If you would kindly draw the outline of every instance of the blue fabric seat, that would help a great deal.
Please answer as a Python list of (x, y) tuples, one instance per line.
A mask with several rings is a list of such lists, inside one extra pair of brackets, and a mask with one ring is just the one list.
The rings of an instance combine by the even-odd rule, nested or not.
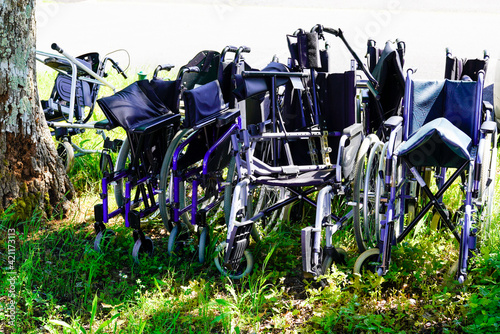
[(461, 166), (465, 161), (470, 159), (471, 138), (445, 118), (441, 117), (431, 121), (418, 130), (410, 139), (399, 146), (397, 153), (400, 156), (406, 156), (411, 164), (415, 166), (428, 166), (451, 167)]
[(429, 166), (457, 168), (471, 158), (470, 149), (477, 144), (479, 116), (481, 110), (477, 108), (477, 82), (467, 81), (444, 80), (442, 81), (413, 81), (409, 105), (405, 120), (407, 132), (406, 139), (397, 149), (398, 155), (407, 158), (410, 163), (415, 166)]

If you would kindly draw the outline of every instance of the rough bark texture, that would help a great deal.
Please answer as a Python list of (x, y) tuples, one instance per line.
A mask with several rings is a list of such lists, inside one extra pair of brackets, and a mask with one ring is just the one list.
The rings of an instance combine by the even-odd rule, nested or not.
[(45, 215), (50, 215), (55, 208), (66, 208), (68, 199), (73, 196), (73, 189), (61, 162), (58, 157), (40, 106), (36, 81), (35, 62), (35, 35), (34, 0), (0, 0), (0, 213), (10, 206), (14, 209), (17, 218), (24, 220), (29, 218), (37, 208)]

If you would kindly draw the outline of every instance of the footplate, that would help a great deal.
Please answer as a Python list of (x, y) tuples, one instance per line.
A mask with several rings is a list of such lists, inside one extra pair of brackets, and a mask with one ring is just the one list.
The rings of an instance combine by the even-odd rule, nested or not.
[(249, 222), (244, 224), (234, 227), (227, 242), (228, 244), (226, 252), (224, 259), (224, 267), (229, 270), (237, 271), (242, 259), (244, 256), (244, 252), (249, 244), (249, 240), (252, 228), (253, 228), (253, 222)]
[(303, 265), (303, 274), (305, 278), (309, 278), (318, 276), (320, 274), (317, 272), (318, 268), (313, 267), (313, 252), (314, 254), (313, 245), (313, 226), (308, 226), (310, 227), (303, 228), (301, 232), (302, 259)]

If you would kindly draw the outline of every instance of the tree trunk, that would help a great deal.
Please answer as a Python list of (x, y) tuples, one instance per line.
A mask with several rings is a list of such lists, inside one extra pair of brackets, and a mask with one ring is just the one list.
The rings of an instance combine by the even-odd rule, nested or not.
[(43, 216), (51, 216), (53, 209), (65, 209), (74, 191), (63, 166), (57, 154), (39, 102), (35, 66), (35, 30), (34, 0), (5, 0), (0, 3), (0, 214), (11, 205), (16, 219), (27, 220), (38, 208)]

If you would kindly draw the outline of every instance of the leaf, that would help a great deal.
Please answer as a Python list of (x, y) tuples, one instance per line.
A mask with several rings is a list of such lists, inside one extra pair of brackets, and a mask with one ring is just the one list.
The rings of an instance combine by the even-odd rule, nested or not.
[(95, 318), (97, 311), (97, 305), (98, 299), (97, 294), (96, 294), (93, 300), (92, 307), (91, 315), (90, 319), (90, 323), (89, 324), (90, 328), (92, 328), (92, 325), (95, 319)]
[(72, 328), (69, 324), (63, 321), (59, 320), (48, 320), (49, 323), (56, 325), (62, 326), (68, 328)]
[(95, 334), (102, 333), (100, 332), (117, 318), (120, 316), (120, 313), (117, 313), (108, 320), (107, 320), (100, 325), (96, 331)]
[(142, 334), (142, 332), (143, 332), (147, 322), (145, 320), (145, 323), (144, 321), (139, 329), (139, 332), (136, 334)]
[(216, 317), (212, 320), (211, 324), (220, 322), (225, 316), (225, 314), (222, 314)]
[(230, 306), (230, 302), (229, 304), (225, 299), (216, 299), (217, 304), (224, 306), (228, 306), (226, 307)]

